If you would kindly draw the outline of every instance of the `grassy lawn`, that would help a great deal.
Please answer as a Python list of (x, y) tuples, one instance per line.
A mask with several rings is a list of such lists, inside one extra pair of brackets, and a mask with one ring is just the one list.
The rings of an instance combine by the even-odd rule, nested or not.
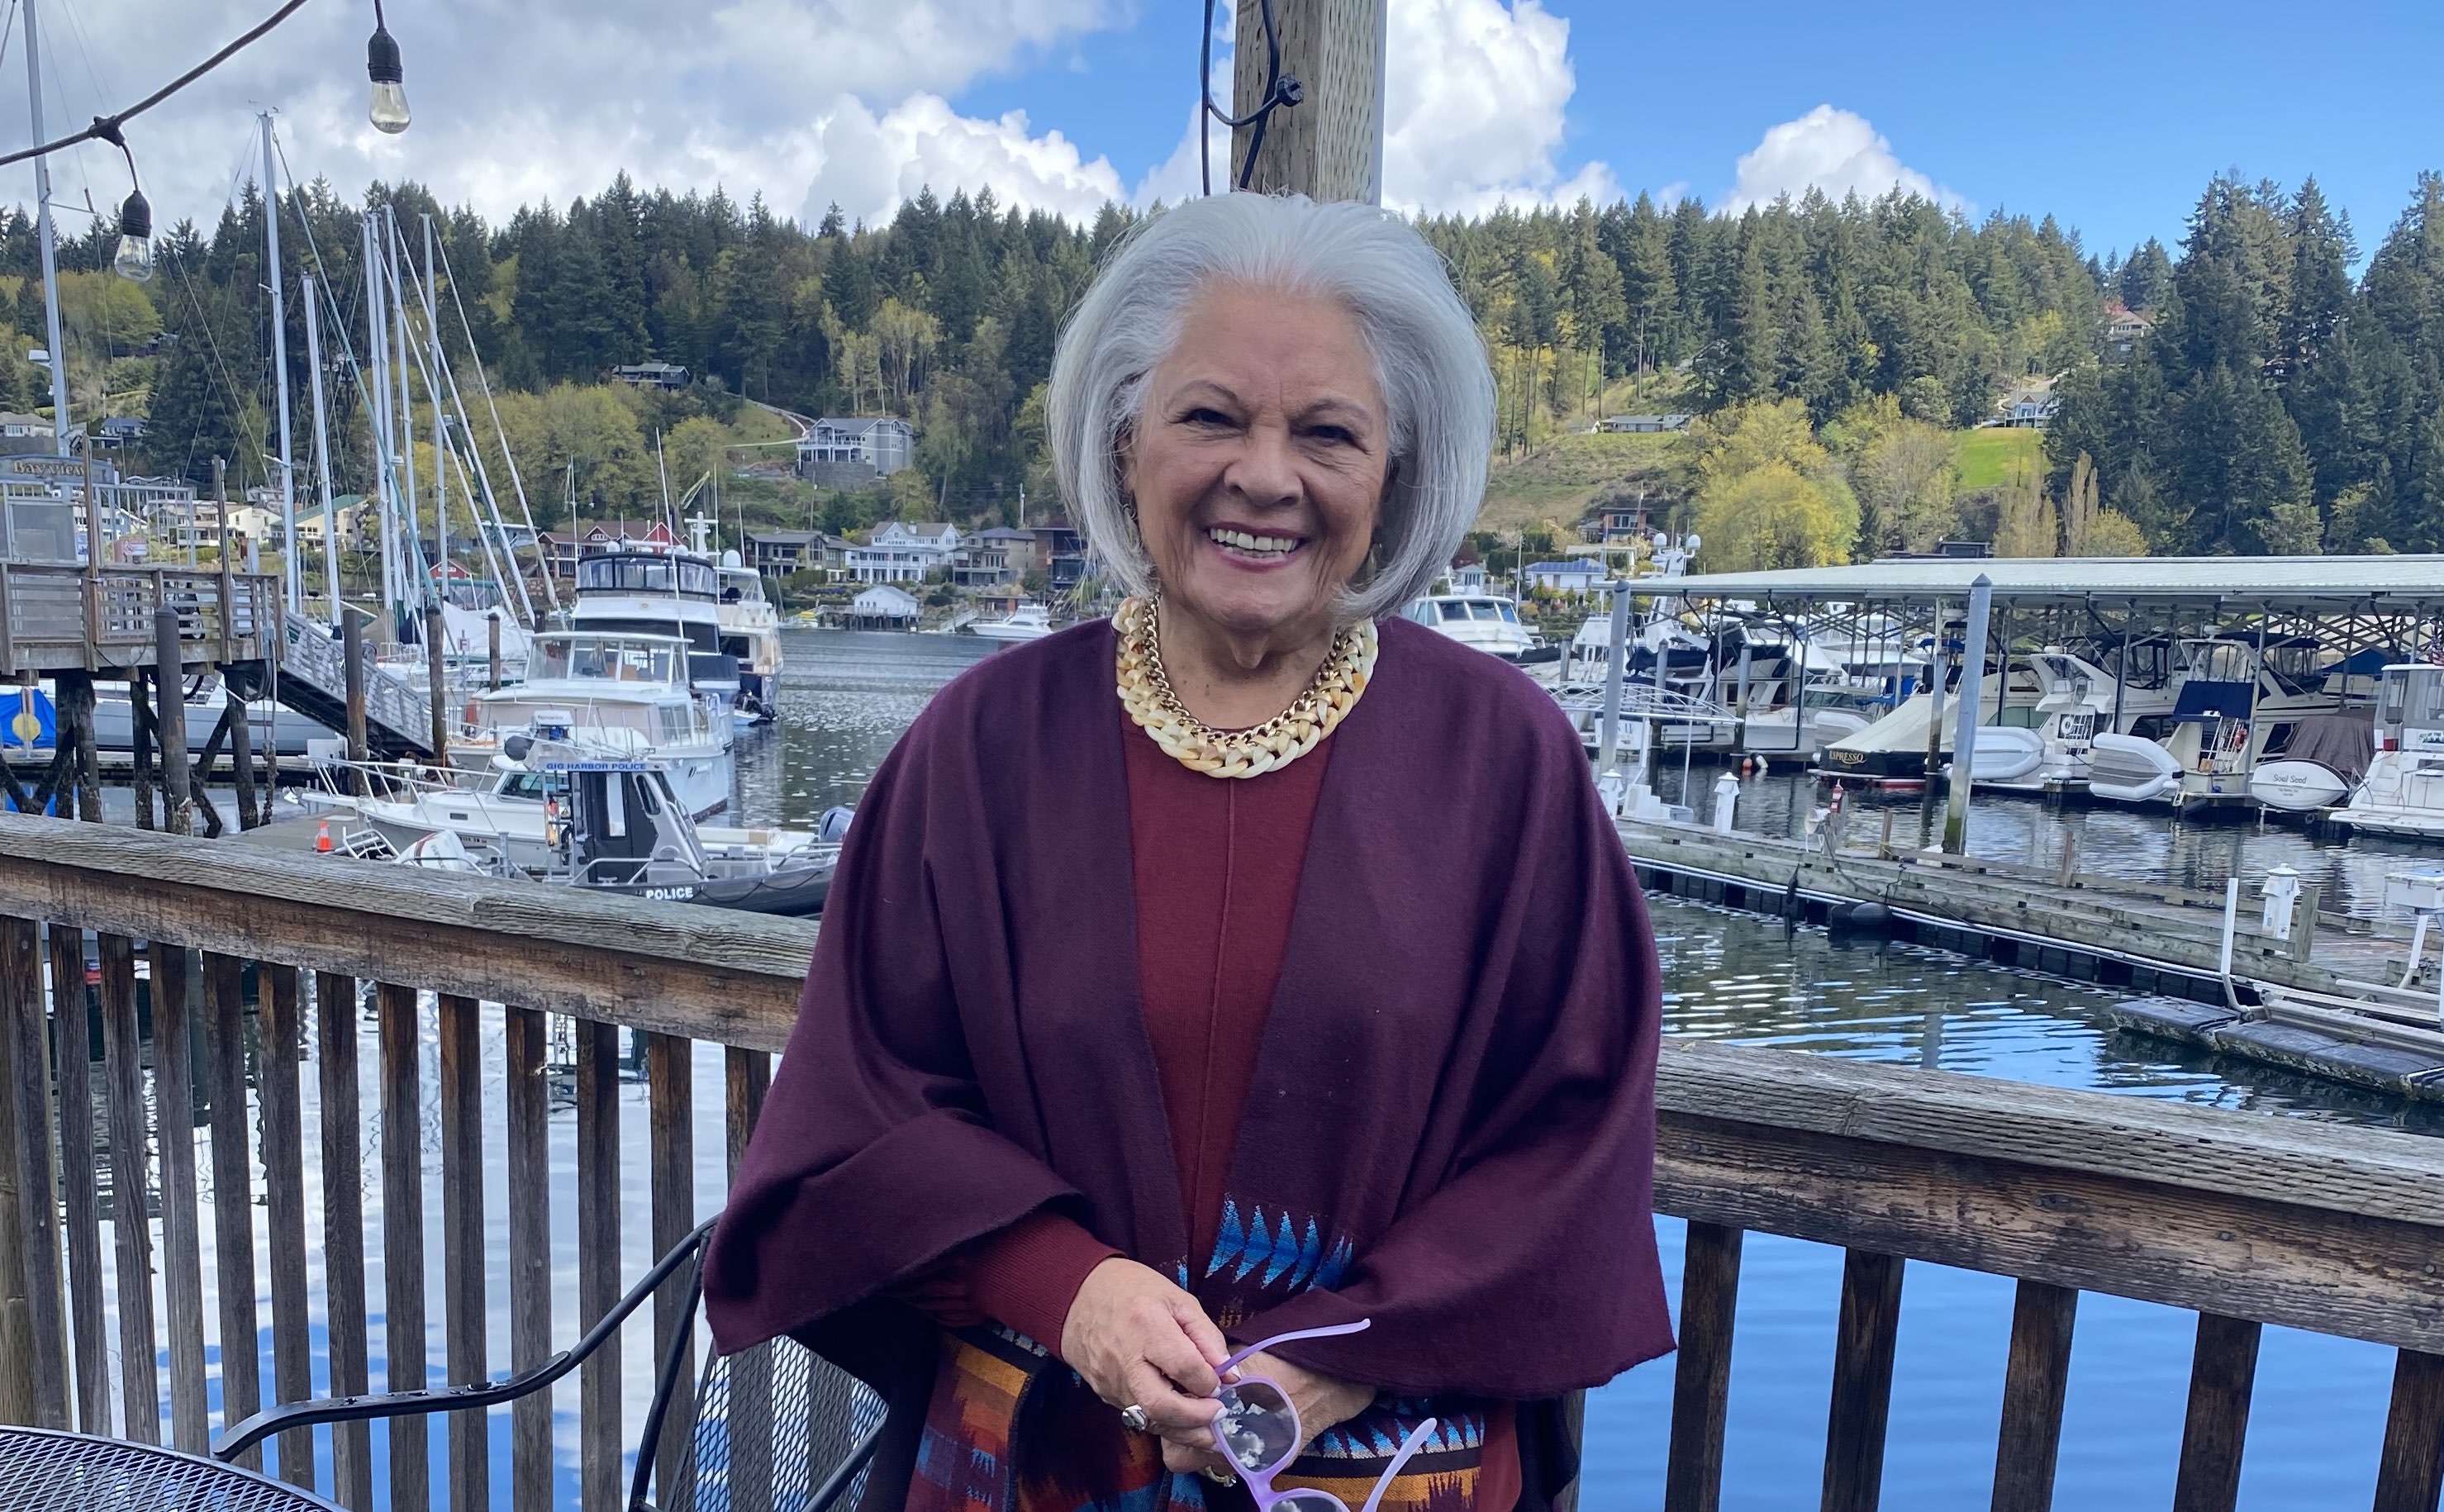
[(1667, 492), (1666, 477), (1676, 435), (1565, 433), (1554, 436), (1528, 455), (1495, 463), (1476, 525), (1477, 529), (1502, 531), (1549, 522), (1566, 532), (1598, 498), (1624, 489), (1634, 494), (1642, 486), (1655, 497)]
[(1956, 452), (1960, 490), (1969, 491), (1998, 488), (2010, 481), (2015, 472), (2024, 469), (2041, 474), (2046, 467), (2042, 431), (2025, 428), (1987, 427), (1960, 432)]

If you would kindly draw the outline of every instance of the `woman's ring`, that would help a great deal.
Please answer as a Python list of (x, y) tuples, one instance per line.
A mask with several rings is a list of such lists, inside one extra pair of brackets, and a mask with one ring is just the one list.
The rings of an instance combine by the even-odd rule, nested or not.
[(1202, 1467), (1200, 1473), (1213, 1483), (1226, 1486), (1237, 1484), (1238, 1476), (1218, 1466), (1209, 1465)]
[(1133, 1431), (1143, 1433), (1152, 1431), (1149, 1416), (1141, 1405), (1132, 1404), (1120, 1410), (1120, 1416), (1124, 1425)]

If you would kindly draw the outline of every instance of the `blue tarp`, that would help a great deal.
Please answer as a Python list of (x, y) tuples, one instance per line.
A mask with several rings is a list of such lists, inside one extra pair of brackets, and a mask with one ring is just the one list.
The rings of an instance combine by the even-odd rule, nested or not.
[(2208, 681), (2193, 679), (2183, 683), (2179, 689), (2175, 716), (2179, 721), (2202, 720), (2211, 716), (2219, 716), (2245, 721), (2250, 713), (2253, 684), (2248, 681)]
[(0, 750), (15, 753), (29, 753), (35, 749), (50, 750), (56, 740), (56, 717), (52, 701), (37, 688), (0, 689)]

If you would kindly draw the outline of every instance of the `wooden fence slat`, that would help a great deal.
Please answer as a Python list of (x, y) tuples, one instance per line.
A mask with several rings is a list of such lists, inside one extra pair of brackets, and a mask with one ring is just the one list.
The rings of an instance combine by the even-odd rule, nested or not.
[[(414, 989), (384, 983), (378, 986), (381, 1169), (381, 1222), (385, 1278), (385, 1391), (422, 1390), (429, 1388), (426, 1334), (417, 998)], [(430, 1473), (427, 1419), (419, 1414), (388, 1419), (391, 1512), (430, 1512)]]
[(5, 1014), (9, 1078), (9, 1116), (16, 1172), (16, 1207), (13, 1214), (25, 1281), (24, 1369), (28, 1379), (28, 1421), (39, 1427), (65, 1429), (69, 1426), (65, 1303), (50, 1084), (50, 1063), (38, 926), (30, 920), (0, 919), (0, 1014)]
[[(252, 1153), (249, 1112), (242, 960), (210, 951), (203, 958), (207, 1070), (211, 1130), (223, 1422), (225, 1427), (243, 1421), (262, 1407), (252, 1195)], [(239, 1463), (259, 1470), (263, 1462), (259, 1448), (249, 1448)]]
[(1741, 1229), (1694, 1221), (1687, 1226), (1683, 1268), (1679, 1334), (1664, 1495), (1665, 1512), (1716, 1512), (1720, 1500), (1730, 1371), (1744, 1235)]
[(2444, 1492), (2444, 1356), (2415, 1351), (2399, 1351), (2372, 1512), (2435, 1512)]
[(1854, 1249), (1845, 1252), (1828, 1424), (1822, 1505), (1825, 1512), (1874, 1512), (1879, 1503), (1905, 1261), (1901, 1257)]
[[(30, 1424), (34, 1416), (35, 1369), (26, 1290), (26, 1231), (20, 1188), (19, 1126), (13, 1115), (0, 1117), (0, 1422), (15, 1425)], [(0, 938), (0, 1010), (13, 1025), (17, 991), (8, 941)], [(0, 1095), (14, 1086), (17, 1047), (12, 1028), (0, 1024)], [(0, 934), (14, 929), (16, 921), (0, 917)]]
[[(580, 1329), (588, 1328), (608, 1313), (621, 1294), (620, 1239), (620, 1164), (618, 1027), (589, 1021), (575, 1022)], [(580, 1484), (582, 1512), (614, 1512), (621, 1499), (620, 1341), (615, 1335), (581, 1369)]]
[[(649, 1096), (649, 1145), (652, 1245), (657, 1258), (678, 1245), (696, 1226), (694, 1154), (693, 1041), (677, 1037), (652, 1033), (645, 1037)], [(667, 1424), (677, 1430), (665, 1431), (656, 1452), (656, 1488), (662, 1503), (673, 1502), (680, 1454), (694, 1418), (694, 1360), (691, 1309), (688, 1342), (673, 1393)], [(682, 1267), (657, 1288), (654, 1303), (655, 1359), (658, 1369), (682, 1323), (681, 1312), (688, 1309), (688, 1270)]]
[[(311, 1344), (306, 1242), (299, 973), (292, 968), (266, 963), (259, 967), (261, 1019), (260, 1091), (268, 1230), (276, 1399), (284, 1403), (312, 1397)], [(312, 1430), (299, 1429), (279, 1437), (280, 1479), (310, 1490), (316, 1484)]]
[[(193, 1017), (190, 1000), (191, 969), (185, 949), (157, 941), (151, 945), (155, 1111), (159, 1150), (162, 1243), (174, 1446), (189, 1453), (203, 1453), (210, 1440), (206, 1375), (200, 1246), (200, 1216), (195, 1161)], [(164, 686), (176, 697), (176, 678)]]
[(2231, 1512), (2236, 1503), (2262, 1324), (2203, 1312), (2199, 1316), (2184, 1432), (2173, 1505), (2175, 1512)]
[(159, 1444), (160, 1387), (156, 1361), (157, 1341), (152, 1293), (152, 1247), (149, 1222), (149, 1147), (132, 942), (120, 935), (100, 934), (97, 942), (104, 1042), (105, 1100), (111, 1182), (110, 1208), (116, 1255), (124, 1436), (139, 1443)]
[[(358, 984), (353, 977), (318, 972), (315, 984), (326, 1319), (331, 1393), (359, 1396), (368, 1392), (368, 1325), (361, 1193), (363, 1178), (361, 1118)], [(374, 1506), (369, 1425), (355, 1422), (332, 1427), (334, 1499), (353, 1512), (371, 1512)]]
[[(548, 1095), (545, 1070), (547, 1026), (542, 1011), (512, 1006), (505, 1008), (505, 1122), (509, 1255), (510, 1367), (519, 1372), (539, 1363), (551, 1353), (549, 1206), (551, 1184), (547, 1140)], [(511, 1406), (511, 1487), (514, 1512), (552, 1512), (551, 1392), (530, 1393)]]
[(2077, 1290), (2022, 1280), (2017, 1286), (1998, 1441), (1991, 1512), (2047, 1512), (2052, 1504), (2078, 1298)]
[[(764, 1105), (770, 1080), (771, 1058), (767, 1051), (731, 1045), (725, 1050), (725, 1132), (728, 1183), (734, 1186), (748, 1144)], [(736, 1512), (771, 1512), (775, 1426), (769, 1413), (750, 1413), (731, 1416), (728, 1485)], [(731, 1365), (731, 1401), (766, 1401), (771, 1399), (773, 1365), (771, 1347), (762, 1347), (742, 1353)]]
[[(475, 1000), (447, 994), (439, 999), (437, 1024), (442, 1168), (445, 1339), (446, 1374), (452, 1385), (479, 1384), (487, 1378), (484, 1182), (485, 1168), (480, 1019)], [(452, 1413), (447, 1426), (450, 1504), (454, 1512), (482, 1512), (489, 1504), (489, 1457), (485, 1412), (472, 1411)]]
[(728, 1182), (734, 1186), (750, 1137), (760, 1116), (769, 1084), (771, 1068), (769, 1053), (731, 1044), (725, 1051), (725, 1124)]
[(92, 1077), (90, 1000), (82, 931), (56, 923), (46, 931), (56, 1028), (61, 1140), (61, 1169), (70, 1290), (69, 1312), (80, 1431), (108, 1436), (112, 1429), (100, 1234), (99, 1159)]

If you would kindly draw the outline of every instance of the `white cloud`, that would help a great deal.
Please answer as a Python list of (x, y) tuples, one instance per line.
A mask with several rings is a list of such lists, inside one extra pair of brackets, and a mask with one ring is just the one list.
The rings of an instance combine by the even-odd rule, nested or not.
[(843, 97), (814, 132), (814, 146), (821, 159), (800, 214), (810, 223), (820, 218), (828, 203), (838, 202), (846, 215), (872, 223), (887, 217), (898, 203), (929, 184), (939, 197), (990, 186), (1003, 205), (1045, 210), (1077, 220), (1090, 220), (1104, 203), (1123, 197), (1120, 177), (1104, 157), (1084, 161), (1078, 148), (1057, 131), (1031, 137), (1026, 113), (1015, 110), (991, 122), (959, 116), (938, 96), (919, 93), (878, 119), (855, 98)]
[(1735, 214), (1786, 194), (1797, 197), (1812, 187), (1838, 200), (1852, 193), (1872, 199), (1897, 188), (1950, 207), (1966, 209), (1965, 199), (1900, 161), (1886, 138), (1860, 115), (1824, 103), (1796, 120), (1769, 127), (1755, 149), (1738, 159), (1734, 185), (1718, 208)]
[(1384, 189), (1386, 202), (1405, 210), (1479, 213), (1498, 203), (1572, 202), (1583, 194), (1602, 201), (1619, 195), (1619, 186), (1607, 164), (1592, 160), (1566, 176), (1556, 162), (1565, 138), (1567, 106), (1577, 80), (1567, 50), (1570, 23), (1545, 10), (1537, 0), (1392, 0), (1387, 43)]
[[(287, 162), (301, 178), (325, 175), (351, 196), (371, 177), (419, 179), (442, 197), (499, 217), (522, 204), (594, 194), (622, 168), (642, 184), (765, 196), (783, 212), (855, 194), (930, 177), (941, 194), (988, 173), (1003, 200), (1075, 212), (1083, 194), (1120, 194), (1118, 176), (1057, 133), (1032, 136), (1022, 114), (984, 121), (957, 117), (944, 101), (988, 73), (1028, 65), (1120, 15), (1120, 0), (708, 0), (676, 7), (659, 0), (457, 0), (391, 8), (417, 123), (397, 139), (377, 135), (364, 121), (363, 57), (370, 10), (357, 4), (310, 6), (224, 66), (127, 129), (161, 216), (213, 219), (236, 173), (248, 174), (250, 114), (266, 101), (279, 107)], [(46, 17), (46, 101), (53, 129), (138, 99), (261, 18), (261, 0), (83, 0)], [(115, 201), (126, 192), (115, 153), (88, 145), (55, 166), (61, 201)], [(0, 79), (0, 118), (25, 121), (22, 72), (12, 66)], [(31, 172), (22, 168), (0, 194), (28, 194)]]

